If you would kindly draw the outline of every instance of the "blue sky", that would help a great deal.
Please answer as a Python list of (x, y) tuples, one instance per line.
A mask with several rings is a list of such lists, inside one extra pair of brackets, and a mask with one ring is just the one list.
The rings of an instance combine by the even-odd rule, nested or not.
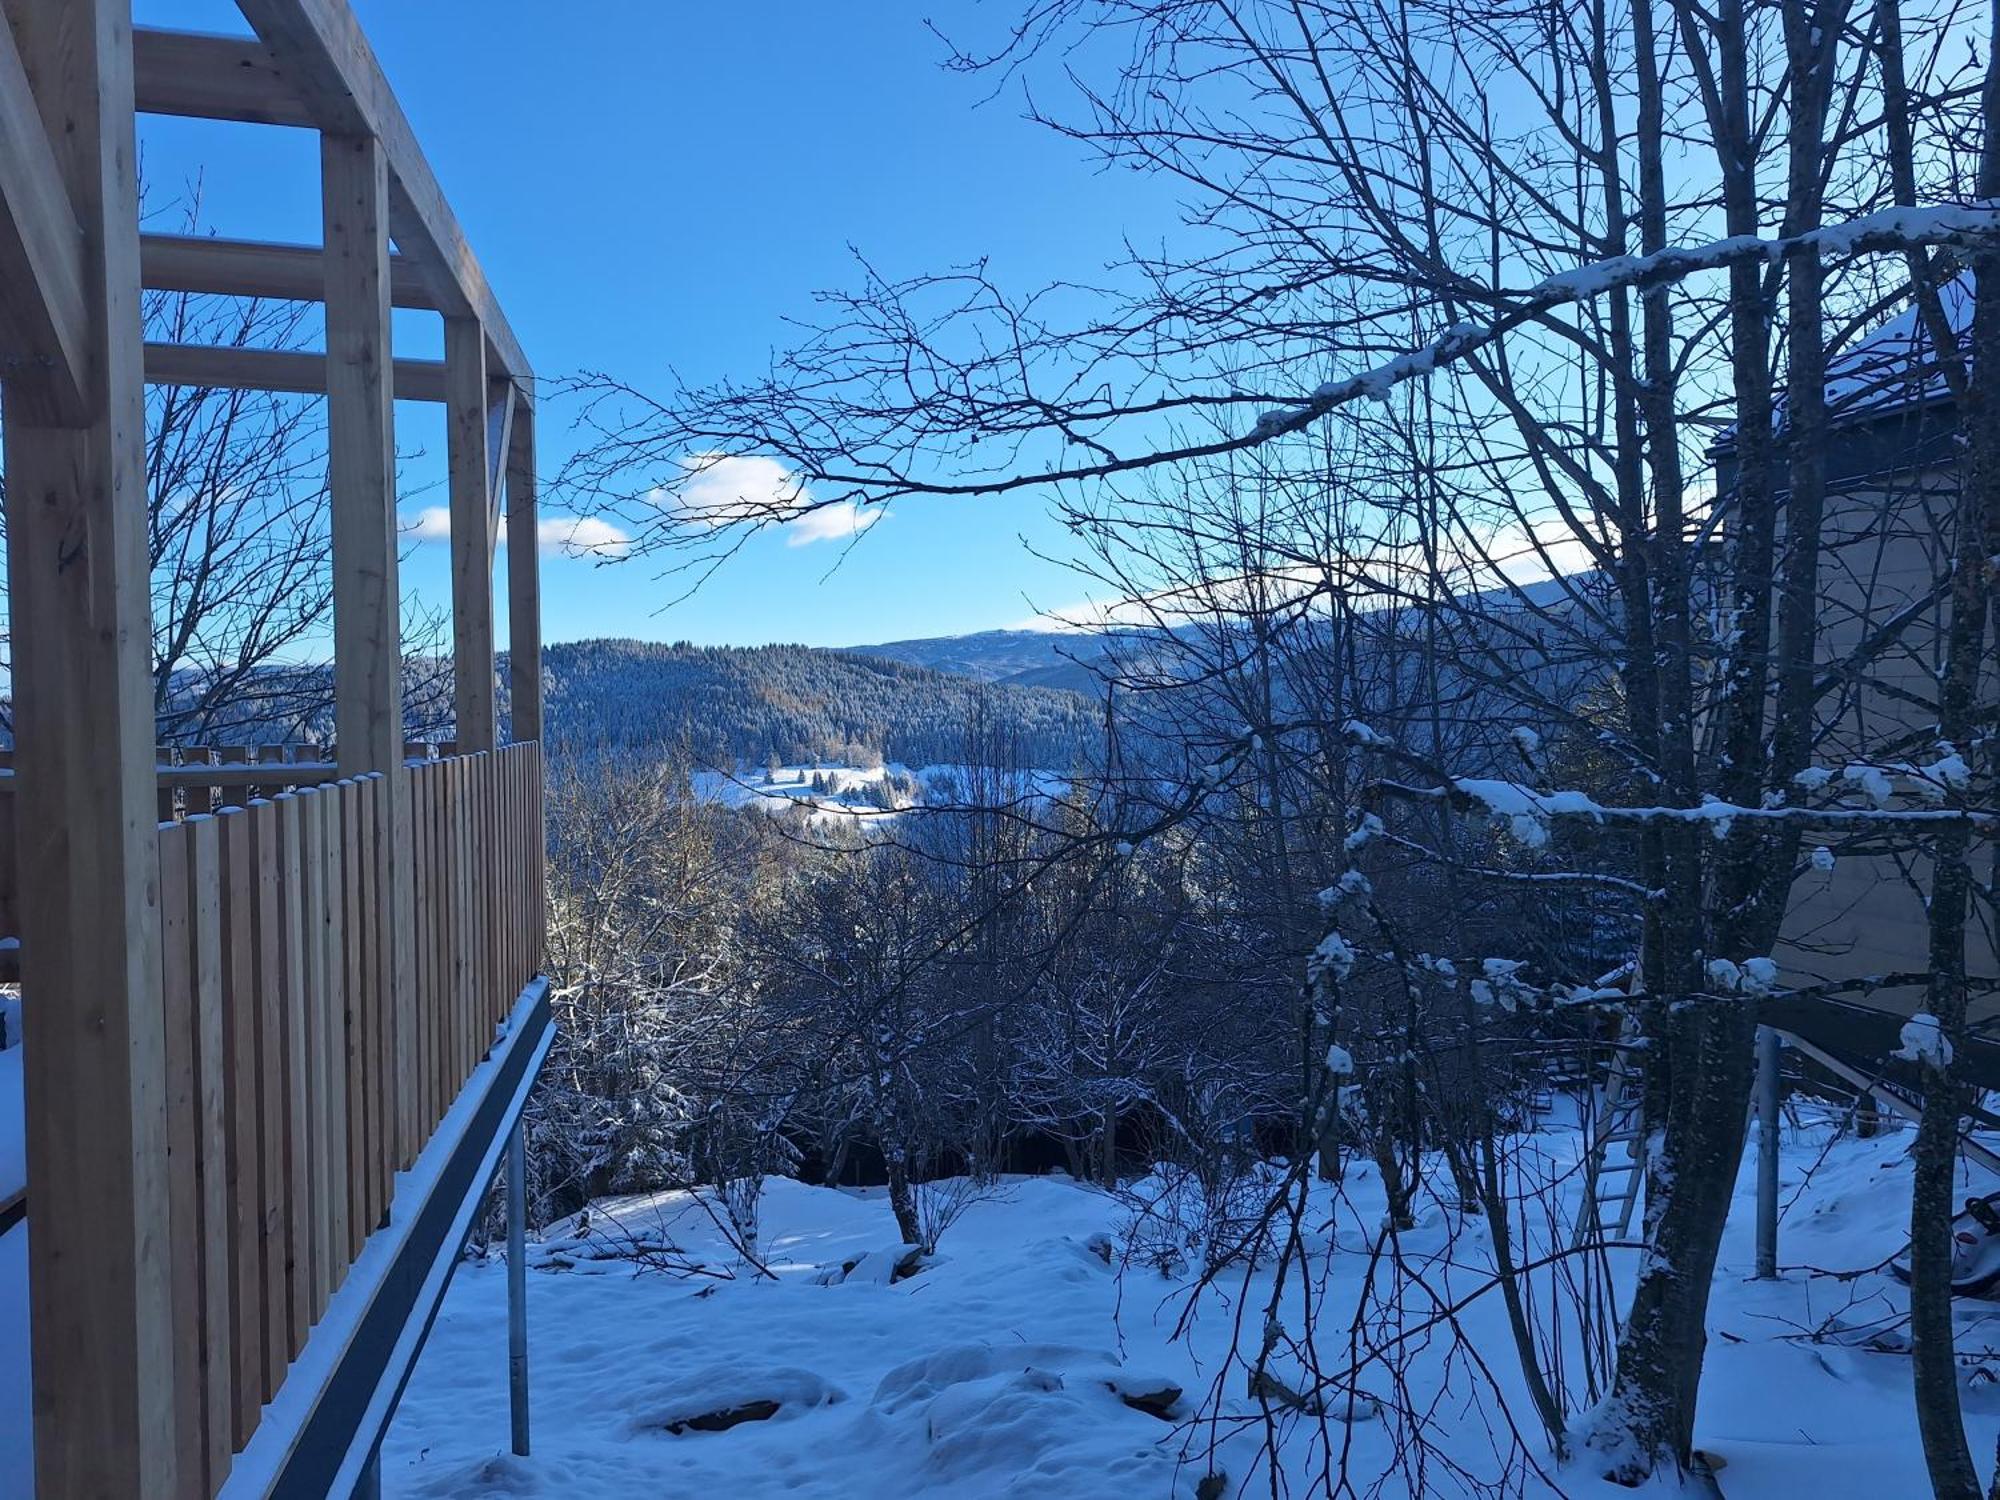
[[(597, 0), (355, 0), (355, 7), (522, 342), (542, 375), (604, 369), (642, 388), (665, 389), (670, 367), (692, 380), (759, 371), (816, 289), (852, 282), (851, 244), (893, 275), (987, 258), (1000, 281), (1022, 289), (1061, 276), (1089, 276), (1118, 255), (1125, 236), (1156, 242), (1173, 228), (1173, 205), (1143, 178), (1098, 173), (1077, 149), (1024, 120), (1018, 91), (989, 99), (991, 82), (945, 74), (927, 12), (988, 29), (1005, 18), (997, 7), (881, 0), (845, 5), (778, 0), (720, 6)], [(544, 563), (545, 627), (549, 640), (620, 634), (703, 642), (844, 644), (1008, 626), (1079, 596), (1074, 577), (1029, 555), (1022, 536), (1047, 551), (1062, 543), (1035, 500), (899, 505), (855, 547), (761, 536), (690, 600), (662, 609), (682, 589), (642, 558), (611, 566), (551, 557)], [(146, 118), (140, 134), (149, 197), (157, 203), (201, 175), (206, 228), (236, 236), (318, 240), (317, 147), (305, 131)], [(423, 451), (406, 467), (405, 515), (441, 503), (442, 427), (434, 408), (398, 406), (399, 443)], [(203, 30), (244, 30), (228, 0), (138, 0), (140, 22)], [(447, 597), (444, 546), (430, 543), (405, 564), (405, 595)], [(440, 341), (434, 316), (398, 313), (398, 353), (435, 357)], [(550, 410), (541, 425), (542, 468), (552, 473), (571, 441), (564, 415)]]

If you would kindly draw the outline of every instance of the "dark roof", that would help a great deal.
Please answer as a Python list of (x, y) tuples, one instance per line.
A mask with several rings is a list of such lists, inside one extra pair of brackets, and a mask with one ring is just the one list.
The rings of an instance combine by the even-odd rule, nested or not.
[[(1914, 304), (1875, 332), (1830, 360), (1825, 388), (1830, 417), (1836, 422), (1868, 417), (1949, 397), (1941, 363), (1926, 324)], [(1955, 336), (1970, 332), (1973, 312), (1973, 285), (1970, 272), (1964, 272), (1938, 289), (1942, 310)]]

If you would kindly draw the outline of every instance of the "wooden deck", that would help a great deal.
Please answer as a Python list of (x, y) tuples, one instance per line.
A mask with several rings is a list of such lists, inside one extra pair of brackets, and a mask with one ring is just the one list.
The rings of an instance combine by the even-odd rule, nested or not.
[[(485, 1061), (539, 970), (543, 937), (542, 767), (538, 743), (425, 760), (356, 778), (321, 777), (317, 760), (269, 765), (266, 783), (193, 787), (236, 803), (159, 824), (162, 999), (165, 1019), (172, 1387), (184, 1495), (216, 1495), (374, 1235), (388, 1228), (397, 1175), (408, 1172)], [(412, 872), (413, 960), (408, 989), (392, 984), (391, 864)], [(0, 1183), (12, 1217), (27, 1195)], [(0, 841), (0, 870), (13, 871), (17, 850)], [(303, 765), (314, 783), (279, 789)], [(184, 803), (191, 788), (184, 782), (164, 793)], [(400, 801), (408, 820), (399, 830), (391, 813)]]
[[(346, 0), (237, 0), (244, 34), (202, 35), (133, 27), (130, 0), (0, 0), (0, 341), (14, 753), (0, 783), (0, 918), (0, 975), (22, 986), (26, 1218), (3, 1243), (26, 1251), (34, 1440), (32, 1491), (41, 1497), (326, 1494), (359, 1483), (466, 1223), (548, 1044), (542, 930), (540, 602), (536, 546), (510, 547), (506, 567), (512, 687), (508, 744), (495, 705), (494, 579), (500, 519), (521, 539), (537, 536), (533, 373)], [(148, 381), (323, 394), (327, 429), (334, 750), (312, 760), (247, 750), (161, 766), (154, 744), (144, 388)], [(137, 116), (150, 112), (315, 131), (322, 244), (139, 235)], [(456, 754), (411, 764), (404, 741), (394, 413), (398, 396), (446, 408)], [(148, 287), (323, 304), (324, 353), (147, 343), (140, 300)], [(443, 362), (396, 359), (391, 307), (426, 309), (442, 318)]]

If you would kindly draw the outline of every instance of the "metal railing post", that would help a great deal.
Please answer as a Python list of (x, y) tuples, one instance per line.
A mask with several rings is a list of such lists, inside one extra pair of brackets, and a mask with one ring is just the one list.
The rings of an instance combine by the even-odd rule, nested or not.
[(507, 1263), (509, 1326), (509, 1365), (512, 1453), (524, 1457), (530, 1454), (529, 1408), (528, 1403), (525, 1237), (526, 1183), (524, 1125), (517, 1119), (510, 1135), (507, 1150)]
[(1758, 1122), (1758, 1161), (1755, 1274), (1758, 1279), (1776, 1279), (1779, 1194), (1780, 1037), (1776, 1030), (1768, 1026), (1757, 1028), (1756, 1110)]

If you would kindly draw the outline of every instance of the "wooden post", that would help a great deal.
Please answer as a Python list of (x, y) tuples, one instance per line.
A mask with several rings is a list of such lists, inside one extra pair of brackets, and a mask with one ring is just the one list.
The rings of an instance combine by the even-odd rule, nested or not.
[(321, 142), (326, 274), (327, 407), (335, 643), (335, 726), (339, 773), (346, 778), (399, 765), (402, 757), (393, 416), (391, 384), (387, 168), (379, 143), (372, 138), (326, 135)]
[(538, 527), (534, 406), (526, 392), (518, 394), (507, 464), (508, 565), (511, 740), (539, 741), (543, 734)]
[[(349, 777), (380, 770), (392, 848), (407, 848), (408, 823), (402, 706), (393, 408), (388, 169), (381, 143), (373, 136), (324, 135), (321, 141), (329, 436), (335, 631), (335, 715), (339, 773)], [(414, 1086), (414, 1065), (403, 1007), (409, 1004), (414, 954), (413, 872), (406, 858), (389, 858), (384, 869), (388, 999), (380, 1012), (395, 1081), (394, 1158), (399, 1168), (413, 1160), (419, 1144), (414, 1114), (403, 1106)]]
[(75, 0), (63, 6), (6, 0), (5, 8), (81, 238), (83, 400), (64, 424), (30, 372), (10, 371), (3, 407), (20, 862), (35, 875), (21, 890), (26, 1017), (26, 1146), (35, 1225), (29, 1248), (36, 1490), (45, 1496), (177, 1493), (181, 1485), (174, 1442), (168, 1247), (164, 1048), (154, 790), (135, 141), (129, 0)]
[(476, 320), (445, 318), (447, 451), (451, 545), (456, 739), (460, 755), (492, 749), (497, 736), (494, 696), (493, 545), (488, 438), (488, 397), (484, 335)]

